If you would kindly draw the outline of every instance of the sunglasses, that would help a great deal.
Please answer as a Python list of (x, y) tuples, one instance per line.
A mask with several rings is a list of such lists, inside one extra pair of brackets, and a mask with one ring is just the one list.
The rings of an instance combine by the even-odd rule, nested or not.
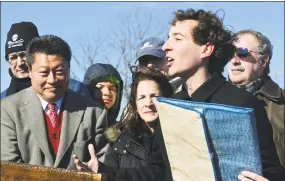
[(240, 58), (244, 58), (248, 56), (251, 52), (254, 53), (260, 54), (261, 55), (265, 55), (263, 53), (259, 52), (252, 51), (247, 49), (248, 48), (242, 48), (238, 47), (237, 49), (236, 47), (236, 56), (238, 56)]

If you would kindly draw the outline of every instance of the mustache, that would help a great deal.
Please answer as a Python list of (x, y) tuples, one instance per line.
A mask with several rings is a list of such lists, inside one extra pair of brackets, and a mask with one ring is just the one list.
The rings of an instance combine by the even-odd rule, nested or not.
[(231, 67), (231, 71), (232, 70), (244, 71), (246, 69), (241, 65), (234, 65)]
[(24, 64), (17, 66), (23, 70), (28, 70), (28, 65), (27, 64)]

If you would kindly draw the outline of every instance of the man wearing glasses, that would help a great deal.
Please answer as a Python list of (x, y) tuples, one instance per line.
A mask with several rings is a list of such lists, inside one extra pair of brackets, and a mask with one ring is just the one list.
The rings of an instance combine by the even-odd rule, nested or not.
[[(26, 53), (25, 51), (28, 44), (32, 39), (39, 36), (38, 30), (36, 26), (31, 22), (21, 22), (13, 24), (12, 25), (7, 35), (7, 38), (5, 46), (5, 59), (10, 63), (9, 74), (11, 77), (11, 81), (9, 87), (1, 93), (1, 99), (8, 96), (18, 92), (31, 86), (31, 79), (29, 78), (28, 69), (26, 62)], [(90, 96), (88, 90), (83, 83), (73, 79), (69, 79), (69, 88), (76, 92), (80, 93), (82, 95)]]
[(16, 23), (11, 26), (10, 30), (7, 35), (7, 38), (5, 46), (5, 58), (10, 64), (9, 73), (11, 77), (11, 81), (9, 86), (6, 90), (1, 93), (1, 98), (11, 95), (31, 86), (31, 81), (29, 77), (27, 64), (26, 63), (26, 57), (25, 50), (28, 43), (35, 37), (39, 36), (37, 28), (33, 23), (29, 22), (23, 22), (19, 23)]
[(230, 82), (231, 82), (238, 87), (243, 89), (255, 95), (256, 97), (265, 102), (265, 108), (273, 129), (273, 137), (279, 158), (282, 165), (284, 168), (284, 154), (285, 156), (284, 147), (285, 138), (284, 133), (284, 114), (285, 94), (284, 89), (279, 88), (278, 84), (273, 81), (269, 75), (270, 71), (269, 66), (273, 53), (273, 47), (269, 39), (259, 32), (251, 30), (243, 30), (237, 33), (233, 36), (236, 40), (234, 44), (236, 47), (236, 53), (229, 63), (228, 68)]

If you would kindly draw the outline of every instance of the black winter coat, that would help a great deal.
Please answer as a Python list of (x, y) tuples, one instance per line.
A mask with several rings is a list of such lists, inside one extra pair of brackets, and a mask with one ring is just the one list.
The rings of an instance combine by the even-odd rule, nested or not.
[(128, 130), (124, 129), (119, 137), (115, 142), (111, 142), (105, 156), (104, 163), (100, 163), (98, 172), (105, 173), (119, 179), (123, 181), (163, 181), (165, 174), (165, 168), (160, 150), (160, 143), (159, 143), (161, 139), (156, 132), (153, 134), (148, 131), (143, 132), (140, 136), (135, 136), (131, 134)]

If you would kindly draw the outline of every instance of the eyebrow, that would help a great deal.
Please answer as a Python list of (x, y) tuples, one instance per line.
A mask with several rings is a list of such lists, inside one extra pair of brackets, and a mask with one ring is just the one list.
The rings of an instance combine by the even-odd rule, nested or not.
[(176, 33), (178, 32), (174, 33), (173, 32), (173, 36), (174, 36), (180, 35), (184, 37), (186, 36), (181, 33)]
[[(55, 67), (51, 70), (59, 70), (60, 69), (65, 70), (65, 69), (64, 65), (59, 65)], [(37, 68), (39, 69), (49, 69), (49, 67), (47, 66), (42, 65)]]
[[(152, 93), (151, 92), (150, 97), (159, 95), (161, 93), (158, 92), (156, 93)], [(147, 95), (145, 94), (142, 94), (138, 95), (138, 97), (145, 96)]]

